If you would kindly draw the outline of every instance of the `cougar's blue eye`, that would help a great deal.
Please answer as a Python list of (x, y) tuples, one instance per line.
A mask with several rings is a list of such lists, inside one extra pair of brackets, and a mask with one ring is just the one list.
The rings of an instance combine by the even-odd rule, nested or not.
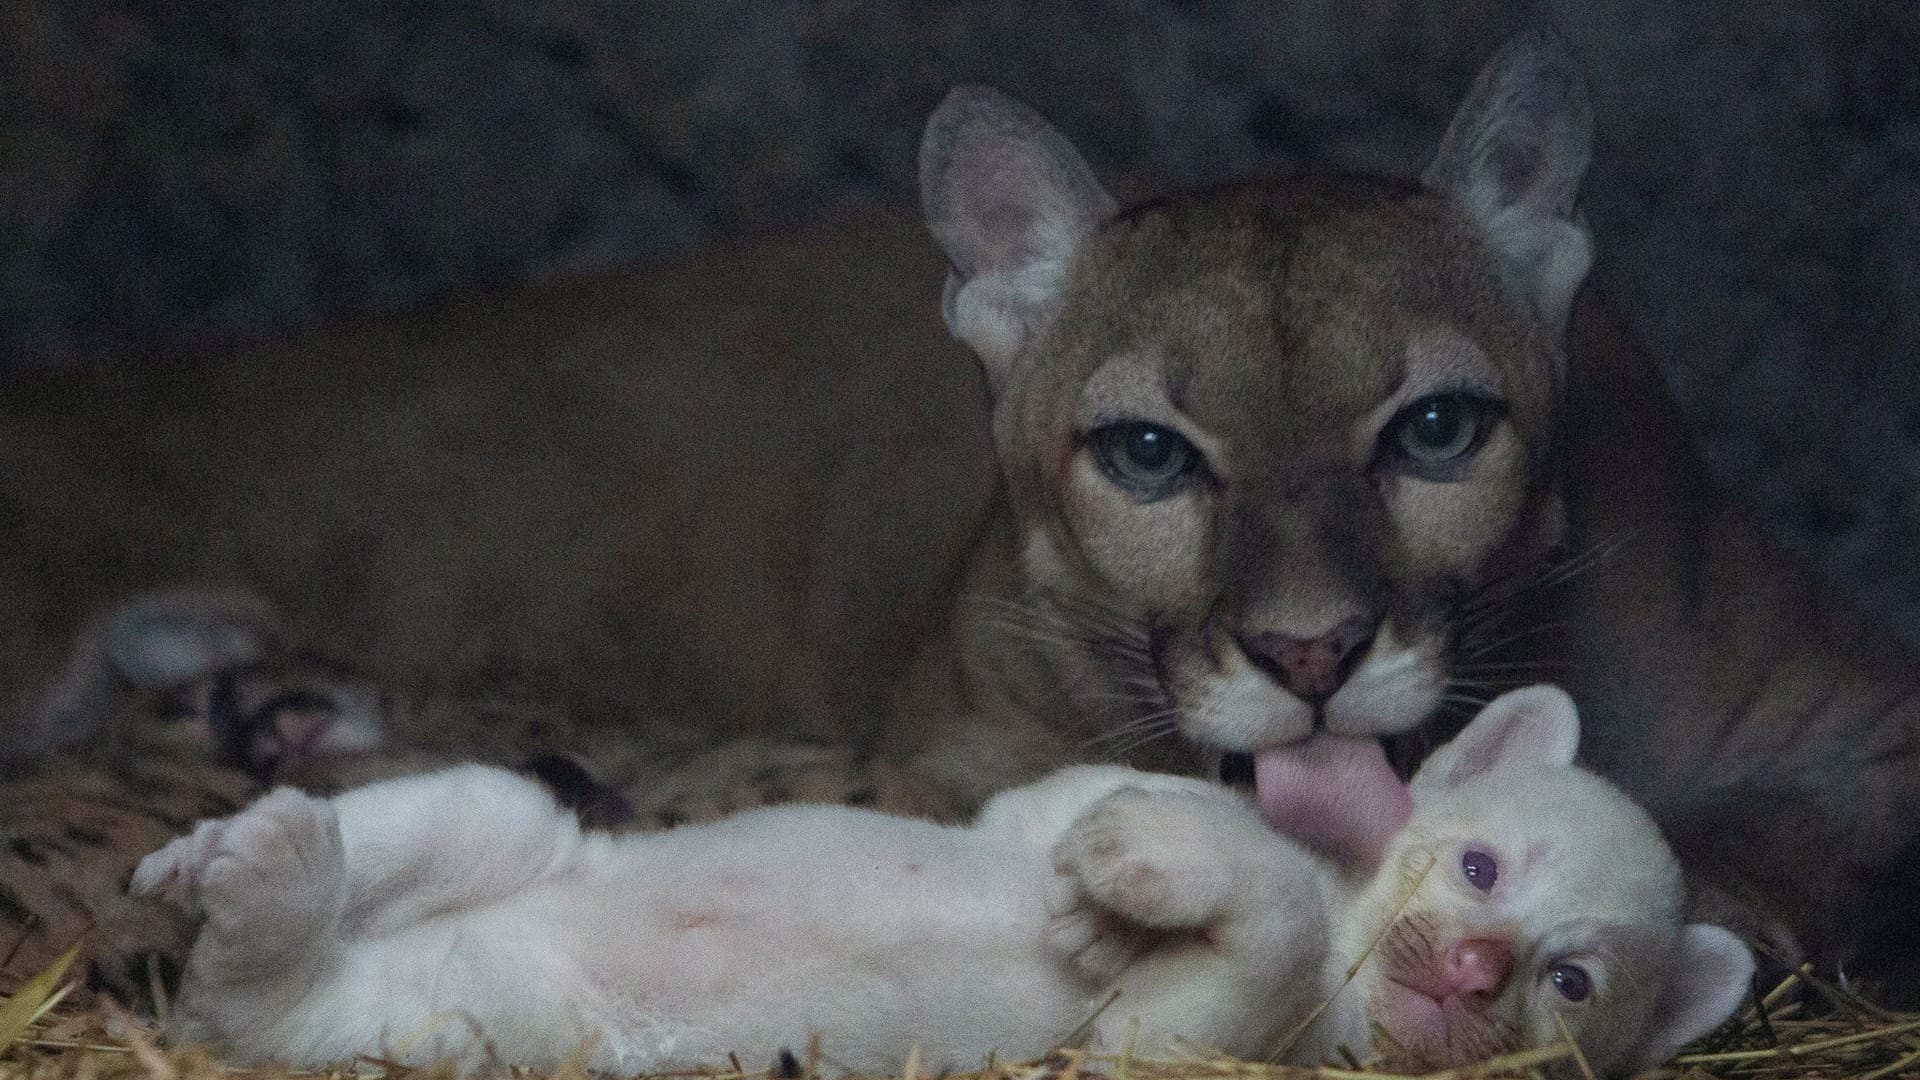
[(1182, 491), (1191, 481), (1203, 461), (1199, 452), (1185, 437), (1167, 427), (1142, 421), (1122, 421), (1096, 429), (1088, 437), (1096, 459), (1105, 475), (1117, 486), (1142, 503), (1157, 501)]
[(1461, 859), (1461, 869), (1468, 882), (1481, 891), (1486, 892), (1493, 888), (1498, 878), (1497, 862), (1492, 855), (1482, 850), (1469, 848), (1463, 853)]
[(1502, 414), (1499, 401), (1467, 392), (1450, 392), (1419, 398), (1395, 415), (1382, 433), (1381, 451), (1396, 461), (1406, 471), (1426, 479), (1443, 481), (1458, 480)]

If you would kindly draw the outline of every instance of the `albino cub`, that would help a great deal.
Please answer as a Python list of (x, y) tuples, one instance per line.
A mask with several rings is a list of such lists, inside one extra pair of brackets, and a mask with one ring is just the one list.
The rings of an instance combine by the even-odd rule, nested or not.
[[(1572, 700), (1558, 688), (1537, 686), (1511, 692), (1491, 702), (1456, 739), (1427, 758), (1411, 783), (1412, 815), (1383, 848), (1352, 839), (1342, 849), (1326, 975), (1332, 1004), (1294, 1051), (1296, 1059), (1319, 1061), (1336, 1046), (1382, 1054), (1409, 1066), (1451, 1067), (1556, 1040), (1558, 1015), (1595, 1069), (1609, 1074), (1653, 1067), (1729, 1018), (1748, 991), (1755, 965), (1744, 943), (1722, 927), (1684, 923), (1680, 868), (1651, 817), (1610, 783), (1573, 765), (1580, 727)], [(1378, 754), (1373, 739), (1357, 743)]]
[[(1032, 1057), (1083, 1031), (1095, 1047), (1167, 1051), (1179, 1038), (1244, 1056), (1279, 1050), (1314, 1061), (1341, 1045), (1368, 1054), (1377, 1028), (1412, 1057), (1446, 1064), (1555, 1039), (1557, 1009), (1597, 1067), (1615, 1070), (1660, 1059), (1725, 1018), (1739, 1000), (1752, 965), (1730, 933), (1681, 923), (1678, 869), (1650, 821), (1613, 788), (1570, 765), (1578, 721), (1562, 693), (1539, 687), (1497, 699), (1415, 779), (1411, 818), (1385, 848), (1349, 844), (1340, 867), (1266, 827), (1254, 805), (1224, 787), (1114, 767), (1075, 767), (993, 799), (970, 827), (949, 827), (840, 806), (778, 806), (654, 835), (585, 834), (536, 782), (478, 765), (371, 785), (325, 801), (282, 788), (235, 817), (207, 822), (141, 863), (132, 886), (206, 913), (178, 1005), (181, 1037), (226, 1042), (238, 1057), (323, 1067), (367, 1053), (419, 1063), (442, 1058), (549, 1066), (584, 1045), (592, 1068), (625, 1072), (766, 1059), (818, 1032), (830, 1064), (869, 1073), (896, 1072), (915, 1043), (931, 1072), (969, 1067), (987, 1055)], [(1299, 1027), (1328, 996), (1334, 1002), (1308, 1031)]]
[(975, 1066), (988, 1053), (1027, 1058), (1060, 1045), (1111, 991), (1073, 961), (1065, 936), (1108, 920), (1073, 917), (1080, 906), (1200, 932), (1135, 959), (1114, 982), (1122, 997), (1091, 1025), (1095, 1045), (1117, 1045), (1139, 1015), (1141, 1045), (1165, 1049), (1177, 1034), (1253, 1054), (1277, 1018), (1298, 1015), (1315, 1004), (1327, 935), (1325, 872), (1313, 855), (1270, 832), (1250, 802), (1203, 781), (1100, 766), (1070, 768), (994, 800), (964, 829), (836, 805), (786, 805), (651, 835), (584, 833), (538, 782), (493, 767), (467, 766), (362, 787), (327, 800), (280, 788), (232, 818), (209, 821), (140, 864), (132, 886), (206, 912), (177, 1007), (180, 1038), (228, 1043), (236, 1057), (323, 1066), (368, 1053), (410, 1061), (484, 1062), (487, 1044), (506, 1063), (549, 1067), (591, 1040), (590, 1067), (623, 1073), (726, 1063), (729, 1052), (758, 1063), (818, 1032), (832, 1064), (876, 1075), (898, 1070), (915, 1042), (930, 1072)]

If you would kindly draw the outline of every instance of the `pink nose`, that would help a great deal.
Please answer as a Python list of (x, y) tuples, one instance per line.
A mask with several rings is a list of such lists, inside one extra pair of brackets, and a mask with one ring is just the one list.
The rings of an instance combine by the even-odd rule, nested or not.
[(1272, 632), (1255, 633), (1242, 637), (1242, 644), (1252, 659), (1272, 674), (1291, 692), (1310, 703), (1321, 704), (1343, 684), (1372, 641), (1380, 621), (1377, 616), (1360, 616), (1345, 620), (1319, 638), (1305, 639)]
[(1504, 942), (1491, 939), (1465, 939), (1453, 943), (1447, 950), (1443, 959), (1443, 973), (1454, 994), (1486, 1001), (1498, 996), (1504, 988), (1511, 973), (1513, 959), (1511, 950)]

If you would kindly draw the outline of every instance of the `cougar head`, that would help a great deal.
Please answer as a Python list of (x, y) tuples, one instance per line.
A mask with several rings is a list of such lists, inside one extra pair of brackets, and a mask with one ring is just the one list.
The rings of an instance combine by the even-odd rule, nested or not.
[(1301, 743), (1316, 732), (1365, 737), (1411, 729), (1447, 700), (1467, 650), (1462, 630), (1503, 576), (1538, 562), (1560, 531), (1554, 448), (1563, 328), (1590, 261), (1589, 236), (1572, 207), (1590, 147), (1591, 109), (1569, 65), (1535, 38), (1519, 39), (1490, 61), (1419, 182), (1316, 173), (1285, 176), (1119, 209), (1069, 142), (1028, 107), (985, 87), (956, 88), (930, 117), (920, 157), (924, 213), (950, 264), (944, 320), (982, 360), (995, 396), (994, 432), (1035, 603), (1083, 620), (1064, 647), (1130, 702), (1122, 723), (1167, 716), (1190, 738), (1223, 751), (1259, 752)]

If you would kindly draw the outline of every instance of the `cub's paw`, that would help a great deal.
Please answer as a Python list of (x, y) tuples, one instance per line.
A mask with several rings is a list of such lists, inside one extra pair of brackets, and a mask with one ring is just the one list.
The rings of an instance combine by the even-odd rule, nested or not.
[(1054, 849), (1054, 865), (1059, 877), (1048, 934), (1050, 943), (1090, 978), (1110, 979), (1142, 952), (1178, 934), (1205, 931), (1222, 916), (1234, 885), (1234, 867), (1217, 848), (1245, 824), (1246, 811), (1226, 792), (1122, 788), (1097, 802), (1072, 824)]
[(1054, 850), (1055, 869), (1073, 880), (1087, 901), (1131, 921), (1154, 928), (1201, 928), (1214, 918), (1230, 885), (1230, 869), (1213, 849), (1210, 820), (1221, 815), (1212, 798), (1187, 793), (1124, 788), (1104, 798), (1076, 820)]
[(1144, 928), (1092, 903), (1072, 878), (1064, 874), (1056, 879), (1056, 893), (1049, 905), (1050, 918), (1045, 933), (1046, 944), (1056, 956), (1063, 958), (1084, 977), (1098, 985), (1113, 981), (1146, 950), (1155, 944), (1154, 935)]
[(135, 897), (160, 900), (192, 915), (202, 914), (198, 882), (233, 817), (202, 820), (187, 835), (176, 838), (157, 851), (144, 857), (137, 865), (130, 880), (128, 892)]
[(136, 870), (131, 889), (137, 895), (155, 895), (207, 918), (204, 935), (217, 937), (266, 964), (286, 949), (301, 946), (325, 930), (337, 910), (344, 881), (344, 860), (336, 810), (327, 802), (284, 787), (268, 794), (241, 813), (230, 818), (202, 823), (191, 833), (144, 860)]

